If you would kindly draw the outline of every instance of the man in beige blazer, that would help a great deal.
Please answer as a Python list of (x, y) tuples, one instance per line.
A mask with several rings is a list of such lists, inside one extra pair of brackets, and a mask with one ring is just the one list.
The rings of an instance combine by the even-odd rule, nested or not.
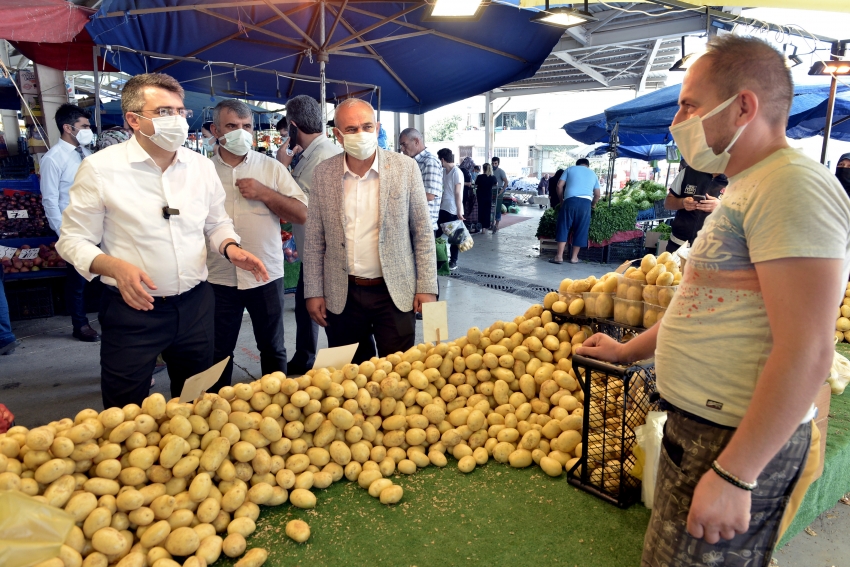
[(308, 212), (304, 261), (307, 308), (312, 318), (325, 329), (330, 347), (360, 343), (353, 362), (362, 362), (376, 355), (384, 356), (413, 347), (415, 342), (415, 313), (420, 312), (422, 303), (436, 301), (437, 285), (434, 239), (421, 175), (415, 160), (403, 155), (378, 149), (377, 136), (380, 127), (371, 104), (359, 99), (347, 99), (336, 109), (334, 134), (346, 152), (325, 160), (315, 168)]

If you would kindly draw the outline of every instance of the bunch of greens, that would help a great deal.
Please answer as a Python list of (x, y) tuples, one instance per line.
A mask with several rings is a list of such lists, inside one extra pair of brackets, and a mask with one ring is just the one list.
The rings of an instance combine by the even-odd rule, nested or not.
[(624, 231), (635, 230), (638, 208), (633, 202), (621, 200), (620, 202), (609, 205), (606, 201), (600, 201), (592, 213), (588, 236), (591, 242), (602, 242), (610, 239), (615, 233)]
[(557, 207), (546, 209), (540, 219), (536, 235), (537, 238), (550, 239), (554, 238), (556, 233), (556, 227), (557, 217), (560, 205), (556, 206)]
[(672, 232), (672, 226), (664, 223), (662, 223), (657, 226), (651, 229), (650, 232), (655, 232), (660, 233), (659, 240), (670, 240), (670, 236)]
[(626, 203), (635, 205), (639, 211), (647, 210), (653, 207), (653, 203), (659, 200), (664, 199), (666, 195), (666, 191), (662, 185), (651, 181), (644, 181), (638, 182), (633, 180), (628, 182), (622, 190), (615, 194), (612, 200), (612, 204)]

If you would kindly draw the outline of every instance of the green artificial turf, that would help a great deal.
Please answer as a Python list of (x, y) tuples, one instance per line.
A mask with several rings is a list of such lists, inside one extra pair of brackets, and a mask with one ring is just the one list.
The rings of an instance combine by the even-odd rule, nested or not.
[[(344, 480), (324, 490), (316, 490), (318, 503), (314, 510), (301, 510), (286, 504), (276, 508), (263, 508), (256, 532), (248, 539), (248, 547), (263, 547), (269, 551), (268, 567), (355, 565), (437, 567), (460, 566), (521, 566), (558, 565), (588, 567), (633, 567), (639, 564), (643, 540), (650, 512), (639, 503), (623, 511), (569, 485), (564, 475), (557, 479), (546, 476), (537, 466), (517, 470), (493, 461), (467, 475), (460, 472), (451, 458), (444, 469), (429, 467), (409, 477), (398, 475), (392, 479), (405, 489), (403, 500), (394, 506), (384, 506), (356, 484)], [(296, 544), (284, 535), (285, 524), (291, 519), (302, 519), (311, 526), (311, 538), (305, 544)], [(232, 565), (235, 561), (223, 557), (215, 565)]]

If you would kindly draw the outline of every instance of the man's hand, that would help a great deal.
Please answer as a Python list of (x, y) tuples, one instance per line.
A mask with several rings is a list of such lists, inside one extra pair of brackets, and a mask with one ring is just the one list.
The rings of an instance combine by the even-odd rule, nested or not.
[(269, 277), (268, 273), (263, 263), (259, 259), (249, 252), (235, 246), (230, 246), (227, 252), (231, 263), (239, 268), (252, 273), (257, 281), (268, 281)]
[(706, 199), (702, 202), (697, 204), (696, 209), (703, 212), (710, 213), (714, 211), (720, 204), (720, 200), (715, 197), (710, 196), (706, 195)]
[(414, 300), (413, 307), (414, 312), (418, 313), (422, 313), (422, 304), (430, 302), (435, 302), (437, 298), (435, 294), (415, 294)]
[(622, 357), (621, 349), (623, 345), (614, 339), (602, 333), (597, 333), (589, 338), (577, 349), (576, 353), (580, 355), (614, 363), (620, 362)]
[(297, 144), (289, 156), (288, 146), (281, 146), (276, 155), (276, 159), (283, 165), (288, 168), (293, 160), (296, 154), (300, 153), (304, 150)]
[(715, 544), (722, 538), (730, 541), (735, 535), (745, 533), (749, 530), (751, 502), (751, 496), (748, 491), (738, 488), (718, 476), (713, 470), (709, 470), (698, 483), (692, 499), (687, 524), (688, 532), (695, 538), (704, 540), (710, 544)]
[(313, 320), (321, 327), (327, 327), (326, 316), (327, 318), (325, 299), (322, 297), (306, 298), (306, 305), (308, 312)]
[(250, 200), (263, 201), (270, 189), (255, 179), (251, 178), (237, 179), (236, 185), (243, 197)]
[(116, 284), (125, 302), (131, 307), (138, 310), (148, 311), (153, 309), (153, 298), (145, 289), (142, 285), (143, 283), (149, 290), (156, 290), (157, 287), (151, 279), (145, 272), (133, 265), (122, 260), (114, 259), (115, 261), (108, 275), (116, 280)]
[(698, 206), (697, 202), (691, 197), (686, 197), (682, 202), (684, 209), (688, 211), (692, 211), (697, 210)]
[(460, 212), (457, 216), (459, 221), (464, 221), (465, 219), (464, 215), (461, 213)]

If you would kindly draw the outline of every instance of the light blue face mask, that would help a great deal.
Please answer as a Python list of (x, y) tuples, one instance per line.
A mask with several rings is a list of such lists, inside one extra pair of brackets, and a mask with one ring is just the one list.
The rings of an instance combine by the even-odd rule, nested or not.
[(208, 137), (204, 137), (202, 141), (202, 149), (207, 152), (213, 152), (214, 150), (216, 138), (213, 136)]

